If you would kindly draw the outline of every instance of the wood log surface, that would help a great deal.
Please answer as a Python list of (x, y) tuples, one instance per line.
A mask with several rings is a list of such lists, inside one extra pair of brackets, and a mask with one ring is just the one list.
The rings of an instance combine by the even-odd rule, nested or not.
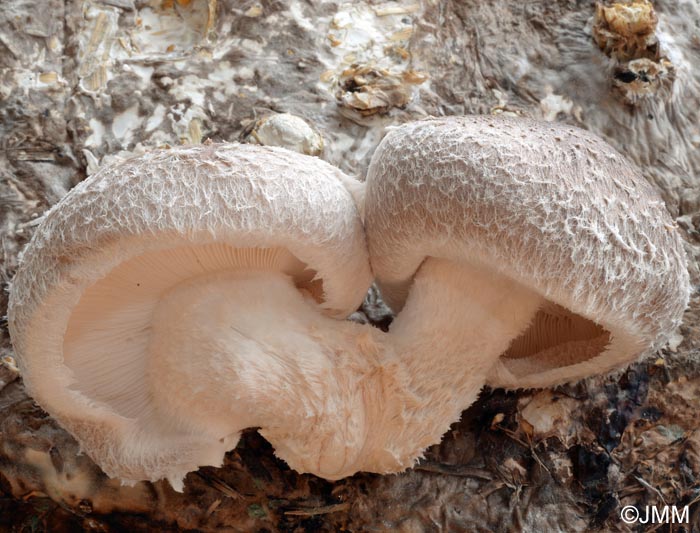
[[(621, 520), (620, 511), (626, 505), (688, 507), (688, 524), (646, 524), (650, 531), (700, 531), (700, 265), (700, 4), (694, 0), (640, 0), (600, 4), (586, 0), (416, 0), (343, 2), (334, 0), (6, 0), (0, 7), (0, 282), (9, 290), (20, 252), (45, 211), (102, 164), (156, 147), (213, 141), (270, 142), (263, 125), (281, 113), (293, 114), (308, 123), (308, 150), (362, 180), (373, 151), (389, 126), (431, 115), (508, 114), (569, 123), (596, 132), (636, 164), (659, 191), (685, 239), (694, 291), (682, 326), (665, 349), (621, 372), (547, 390), (486, 390), (418, 466), (400, 475), (359, 474), (333, 483), (291, 471), (256, 432), (250, 430), (220, 468), (203, 468), (187, 476), (184, 493), (175, 493), (165, 481), (125, 487), (104, 475), (66, 433), (27, 396), (14, 363), (6, 320), (0, 326), (0, 531), (513, 531), (546, 532), (647, 530)], [(374, 289), (354, 318), (386, 328), (392, 317)], [(7, 289), (0, 291), (0, 315), (6, 315)]]

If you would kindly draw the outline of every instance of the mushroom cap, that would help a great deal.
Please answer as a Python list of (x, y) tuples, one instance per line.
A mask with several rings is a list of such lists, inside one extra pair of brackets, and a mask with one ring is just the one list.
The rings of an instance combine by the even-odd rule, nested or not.
[(689, 297), (689, 281), (682, 241), (660, 197), (635, 166), (597, 136), (569, 125), (516, 118), (485, 116), (466, 116), (422, 120), (391, 129), (374, 153), (368, 173), (365, 206), (365, 225), (372, 267), (385, 300), (395, 311), (402, 308), (417, 270), (427, 257), (447, 258), (459, 263), (485, 266), (530, 288), (547, 300), (528, 330), (501, 356), (490, 378), (491, 385), (513, 387), (546, 386), (605, 371), (627, 363), (646, 350), (658, 348), (679, 324)]
[(160, 422), (148, 418), (145, 351), (148, 341), (148, 324), (158, 299), (175, 283), (203, 274), (237, 267), (279, 269), (316, 297), (326, 314), (344, 318), (359, 306), (372, 280), (362, 225), (353, 198), (342, 184), (347, 178), (339, 170), (318, 159), (279, 148), (231, 144), (212, 144), (155, 151), (105, 168), (78, 185), (48, 212), (25, 249), (11, 288), (9, 307), (9, 329), (25, 384), (36, 400), (78, 439), (83, 449), (109, 474), (128, 480), (153, 479), (181, 475), (203, 464), (217, 464), (235, 442), (211, 442), (206, 435), (179, 435), (171, 428), (152, 429)]

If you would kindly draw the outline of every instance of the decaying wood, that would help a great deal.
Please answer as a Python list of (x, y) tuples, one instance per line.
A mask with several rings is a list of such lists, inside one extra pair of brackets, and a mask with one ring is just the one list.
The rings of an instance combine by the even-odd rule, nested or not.
[[(103, 162), (167, 144), (248, 139), (262, 117), (284, 112), (303, 118), (323, 139), (323, 158), (360, 178), (386, 127), (430, 114), (506, 113), (567, 122), (596, 132), (636, 163), (659, 190), (685, 237), (694, 287), (700, 283), (700, 5), (682, 0), (596, 4), (588, 0), (380, 1), (99, 0), (9, 0), (0, 6), (0, 278), (7, 289), (21, 248), (30, 237), (40, 215)], [(696, 290), (677, 338), (663, 351), (619, 374), (544, 391), (486, 391), (417, 468), (398, 476), (359, 475), (334, 483), (290, 471), (255, 432), (248, 432), (221, 469), (203, 468), (187, 477), (184, 495), (173, 492), (165, 482), (124, 487), (105, 477), (64, 431), (27, 397), (15, 368), (5, 322), (0, 333), (0, 529), (43, 531), (181, 530), (224, 531), (632, 531), (618, 515), (624, 505), (689, 505), (690, 524), (673, 526), (677, 532), (700, 527), (700, 325), (700, 291)], [(355, 318), (387, 327), (390, 318), (374, 291)], [(7, 293), (0, 292), (0, 314), (6, 313)]]

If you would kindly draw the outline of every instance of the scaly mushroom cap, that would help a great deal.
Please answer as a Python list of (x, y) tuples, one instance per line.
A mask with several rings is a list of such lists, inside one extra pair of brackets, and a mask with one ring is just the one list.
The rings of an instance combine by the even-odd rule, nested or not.
[(411, 287), (413, 276), (426, 258), (437, 257), (494, 270), (543, 296), (546, 300), (528, 329), (502, 355), (488, 379), (491, 385), (511, 387), (540, 387), (607, 371), (629, 362), (642, 353), (659, 347), (679, 324), (689, 297), (689, 279), (681, 239), (658, 194), (631, 163), (594, 134), (567, 125), (504, 117), (470, 116), (432, 119), (407, 124), (390, 131), (372, 157), (367, 182), (365, 223), (372, 266), (385, 299), (396, 310), (401, 309)]
[(353, 199), (342, 183), (347, 177), (323, 161), (278, 148), (224, 144), (158, 150), (104, 169), (77, 186), (47, 214), (22, 256), (22, 262), (13, 281), (9, 307), (9, 328), (25, 383), (33, 398), (77, 438), (83, 448), (107, 473), (128, 480), (171, 478), (177, 483), (184, 473), (205, 464), (220, 464), (224, 452), (236, 444), (237, 435), (212, 441), (208, 434), (183, 435), (151, 412), (146, 378), (150, 320), (159, 299), (174, 285), (207, 273), (245, 268), (281, 272), (291, 277), (297, 287), (311, 294), (327, 313), (341, 318), (358, 308), (371, 281), (363, 229)]

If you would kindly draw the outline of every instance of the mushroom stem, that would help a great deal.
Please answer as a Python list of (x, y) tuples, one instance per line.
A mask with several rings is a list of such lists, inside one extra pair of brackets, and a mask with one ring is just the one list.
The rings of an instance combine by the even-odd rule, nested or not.
[[(366, 418), (365, 393), (374, 381), (380, 349), (376, 342), (382, 332), (370, 326), (332, 319), (322, 314), (317, 303), (298, 290), (289, 277), (278, 272), (241, 270), (216, 273), (189, 280), (174, 287), (161, 300), (155, 312), (149, 353), (149, 380), (158, 418), (166, 420), (180, 433), (209, 434), (212, 440), (225, 439), (235, 443), (241, 430), (256, 426), (275, 448), (276, 454), (300, 472), (311, 472), (329, 479), (344, 477), (362, 468), (361, 464), (351, 472), (364, 445), (369, 427)], [(177, 415), (185, 411), (198, 414), (186, 418)]]
[(392, 325), (389, 335), (409, 379), (407, 390), (411, 392), (417, 405), (409, 417), (411, 421), (402, 430), (402, 434), (392, 438), (397, 442), (410, 442), (416, 449), (402, 451), (417, 458), (425, 448), (439, 441), (451, 424), (458, 420), (462, 411), (473, 403), (484, 384), (488, 373), (512, 341), (528, 327), (543, 301), (537, 294), (494, 271), (474, 265), (470, 267), (442, 259), (428, 258), (419, 269), (404, 308)]
[[(539, 298), (516, 283), (477, 268), (465, 269), (445, 260), (428, 259), (419, 271), (406, 306), (387, 335), (372, 327), (325, 317), (311, 298), (305, 298), (287, 276), (276, 272), (230, 271), (194, 278), (174, 287), (161, 299), (154, 317), (149, 366), (156, 415), (184, 434), (208, 434), (212, 440), (235, 442), (242, 429), (256, 426), (275, 448), (276, 454), (296, 470), (336, 480), (359, 471), (394, 472), (410, 467), (429, 445), (433, 445), (476, 397), (497, 358), (528, 325), (541, 302)], [(177, 414), (184, 408), (199, 415), (183, 419)]]

